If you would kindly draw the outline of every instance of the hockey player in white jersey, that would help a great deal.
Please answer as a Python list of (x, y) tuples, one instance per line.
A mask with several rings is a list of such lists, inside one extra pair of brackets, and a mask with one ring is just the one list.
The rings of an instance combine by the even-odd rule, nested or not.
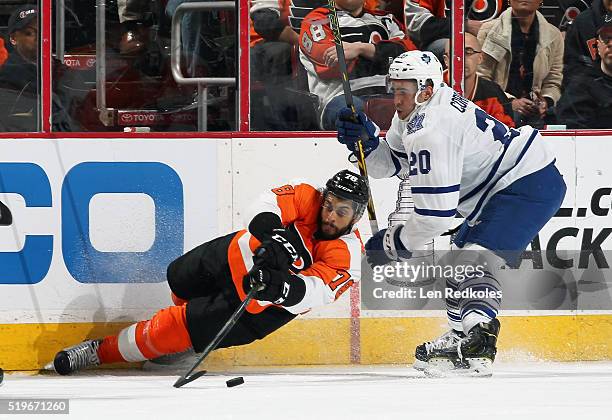
[[(403, 170), (409, 170), (415, 209), (405, 223), (378, 232), (365, 245), (371, 264), (382, 265), (394, 260), (410, 259), (411, 253), (452, 227), (457, 213), (465, 218), (454, 240), (454, 246), (461, 250), (489, 250), (511, 267), (516, 265), (522, 252), (539, 231), (558, 210), (564, 198), (566, 187), (562, 177), (555, 166), (555, 160), (538, 131), (527, 125), (518, 129), (509, 128), (443, 83), (441, 63), (431, 52), (411, 51), (396, 57), (389, 69), (389, 90), (393, 93), (396, 113), (385, 139), (378, 139), (378, 128), (361, 112), (355, 123), (348, 108), (341, 111), (337, 120), (338, 140), (352, 151), (358, 138), (362, 138), (369, 175), (375, 178), (393, 177)], [(476, 375), (488, 375), (496, 353), (496, 345), (500, 324), (496, 318), (500, 305), (500, 299), (463, 299), (446, 299), (448, 319), (451, 330), (437, 339), (417, 346), (415, 368), (422, 370), (445, 368)], [(482, 276), (448, 281), (446, 285), (464, 291), (471, 289), (499, 293), (499, 283), (489, 271)]]

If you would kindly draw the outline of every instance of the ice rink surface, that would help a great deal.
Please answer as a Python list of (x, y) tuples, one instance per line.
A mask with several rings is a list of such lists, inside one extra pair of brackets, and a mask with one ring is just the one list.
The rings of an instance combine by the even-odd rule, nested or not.
[[(377, 419), (470, 419), (534, 419), (555, 420), (560, 419), (595, 420), (612, 418), (612, 362), (554, 363), (530, 362), (526, 363), (497, 363), (492, 378), (426, 378), (423, 374), (405, 366), (379, 366), (276, 368), (248, 368), (212, 373), (178, 389), (171, 387), (177, 377), (168, 372), (156, 373), (131, 370), (94, 371), (69, 377), (38, 375), (9, 374), (0, 388), (0, 398), (70, 398), (70, 415), (0, 416), (4, 419), (28, 418), (129, 420), (142, 419), (281, 419), (285, 420), (302, 419)], [(243, 376), (246, 384), (227, 389), (225, 381), (237, 376)]]

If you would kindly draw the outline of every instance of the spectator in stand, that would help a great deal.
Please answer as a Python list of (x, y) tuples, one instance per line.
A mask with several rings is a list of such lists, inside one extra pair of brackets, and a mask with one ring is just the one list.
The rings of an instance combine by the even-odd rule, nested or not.
[(145, 45), (143, 38), (141, 25), (144, 18), (144, 11), (148, 2), (141, 0), (117, 0), (119, 20), (122, 27), (122, 36), (119, 45), (120, 54), (128, 56), (138, 55), (144, 51)]
[(497, 83), (505, 92), (513, 97), (512, 108), (515, 114), (513, 119), (518, 126), (529, 124), (535, 127), (542, 127), (549, 108), (553, 106), (561, 95), (561, 90), (563, 63), (563, 40), (559, 29), (547, 22), (543, 15), (537, 11), (543, 0), (510, 0), (510, 7), (497, 18), (482, 25), (477, 38), (482, 45), (483, 61), (479, 67), (479, 73), (484, 77)]
[[(470, 33), (466, 33), (464, 40), (465, 47), (464, 82), (464, 96), (493, 117), (510, 127), (516, 126), (511, 116), (512, 112), (511, 102), (502, 89), (496, 83), (479, 76), (477, 72), (478, 67), (482, 60), (481, 46), (476, 37)], [(444, 59), (448, 68), (449, 60), (450, 43), (448, 41), (445, 48)], [(449, 84), (448, 69), (443, 72), (445, 83)]]
[[(299, 44), (298, 33), (289, 24), (289, 17), (291, 5), (287, 1), (271, 0), (252, 0), (250, 9), (251, 25), (250, 39), (251, 49), (251, 76), (252, 80), (267, 82), (276, 85), (286, 82), (292, 74), (291, 52), (293, 48)], [(315, 7), (323, 6), (324, 1), (315, 1)]]
[(592, 74), (593, 67), (599, 67), (599, 58), (597, 52), (597, 29), (601, 27), (605, 20), (612, 20), (612, 0), (594, 0), (589, 9), (579, 14), (569, 27), (565, 39), (564, 69), (563, 72), (563, 88), (569, 85), (571, 79), (583, 73)]
[[(445, 45), (450, 36), (450, 12), (446, 5), (451, 3), (445, 0), (405, 0), (405, 12), (407, 33), (420, 49), (432, 52), (442, 61)], [(465, 31), (477, 35), (482, 23), (498, 17), (503, 9), (503, 0), (491, 0), (484, 2), (473, 0), (466, 0), (464, 9), (468, 10), (465, 26)]]
[(603, 128), (612, 129), (612, 18), (604, 23), (598, 32), (597, 49), (600, 60), (599, 66), (590, 68), (589, 72), (582, 72), (572, 79), (556, 107), (557, 115), (560, 124), (564, 124), (569, 128), (586, 129)]
[[(405, 35), (403, 26), (390, 14), (370, 10), (364, 7), (364, 0), (336, 0), (337, 9), (344, 12), (338, 16), (354, 103), (357, 111), (363, 111), (367, 95), (386, 94), (386, 78), (390, 60), (404, 52), (416, 49), (414, 45)], [(346, 106), (342, 85), (333, 33), (329, 25), (329, 8), (318, 8), (307, 15), (302, 23), (300, 35), (300, 59), (307, 72), (310, 92), (318, 96), (321, 128), (334, 131), (337, 112)]]
[(5, 63), (8, 58), (8, 52), (5, 47), (4, 40), (0, 35), (0, 67)]
[(4, 131), (37, 131), (38, 77), (38, 69), (37, 65), (38, 57), (38, 10), (36, 6), (31, 4), (26, 4), (15, 9), (8, 20), (8, 39), (12, 47), (12, 52), (0, 70), (0, 119)]
[[(12, 49), (8, 59), (0, 69), (0, 131), (20, 131), (25, 132), (38, 130), (38, 114), (40, 85), (39, 80), (38, 53), (38, 9), (36, 5), (26, 4), (16, 9), (9, 18), (8, 27), (9, 40)], [(74, 131), (74, 122), (68, 114), (63, 103), (63, 98), (53, 92), (52, 97), (52, 130), (57, 131)]]

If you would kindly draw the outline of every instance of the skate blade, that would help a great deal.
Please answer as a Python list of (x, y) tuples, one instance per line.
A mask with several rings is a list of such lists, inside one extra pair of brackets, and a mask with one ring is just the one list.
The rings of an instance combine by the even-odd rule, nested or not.
[(424, 371), (427, 369), (428, 365), (429, 364), (425, 361), (423, 361), (416, 359), (415, 358), (415, 362), (414, 362), (412, 367), (416, 370), (419, 371)]
[(468, 366), (464, 367), (457, 367), (452, 360), (439, 358), (437, 359), (432, 359), (428, 362), (424, 372), (427, 377), (437, 378), (444, 377), (488, 377), (492, 376), (492, 360), (485, 358), (471, 358), (466, 360)]

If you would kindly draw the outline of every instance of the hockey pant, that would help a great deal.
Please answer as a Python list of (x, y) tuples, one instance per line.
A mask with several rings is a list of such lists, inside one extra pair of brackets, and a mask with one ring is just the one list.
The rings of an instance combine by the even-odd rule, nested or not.
[[(462, 276), (460, 280), (456, 277), (447, 281), (446, 287), (461, 292), (459, 298), (446, 298), (448, 322), (452, 328), (467, 333), (472, 327), (481, 322), (487, 322), (496, 317), (501, 305), (501, 288), (495, 274), (496, 270), (505, 264), (515, 268), (519, 265), (522, 252), (548, 221), (556, 214), (562, 203), (566, 190), (566, 185), (553, 162), (544, 168), (520, 179), (493, 196), (485, 206), (476, 223), (464, 222), (453, 243), (461, 250), (453, 252), (453, 265), (482, 265), (486, 267), (482, 275)], [(471, 291), (485, 292), (486, 298), (475, 298)]]
[[(136, 323), (122, 330), (118, 335), (105, 337), (98, 352), (102, 363), (126, 362), (137, 362), (173, 353), (181, 352), (193, 347), (196, 352), (201, 352), (212, 340), (241, 303), (232, 280), (227, 257), (228, 247), (235, 233), (202, 244), (171, 263), (168, 268), (167, 279), (172, 292), (172, 298), (177, 305), (160, 310), (149, 320)], [(293, 319), (295, 315), (279, 307), (272, 306), (257, 314), (252, 314), (245, 311), (217, 348), (223, 348), (248, 344), (256, 340), (261, 339), (278, 329)]]

